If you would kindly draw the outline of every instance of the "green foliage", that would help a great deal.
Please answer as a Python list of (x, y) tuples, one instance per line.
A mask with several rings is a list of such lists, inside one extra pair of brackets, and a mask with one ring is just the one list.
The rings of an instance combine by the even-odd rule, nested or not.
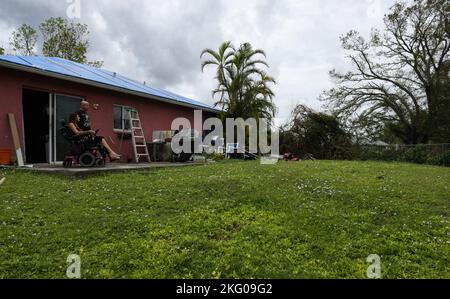
[(428, 154), (427, 147), (425, 146), (416, 146), (411, 148), (406, 151), (405, 152), (401, 158), (401, 160), (408, 162), (410, 162), (420, 164), (424, 164), (427, 162), (428, 158)]
[(236, 49), (230, 42), (225, 42), (219, 48), (217, 52), (211, 49), (206, 49), (202, 51), (201, 57), (208, 56), (208, 58), (201, 63), (202, 72), (207, 66), (214, 66), (216, 69), (217, 88), (213, 91), (213, 97), (220, 96), (215, 104), (225, 111), (224, 117), (237, 118), (256, 118), (254, 119), (265, 118), (271, 121), (276, 112), (276, 107), (272, 100), (274, 95), (270, 85), (276, 83), (274, 79), (267, 74), (260, 66), (268, 67), (267, 63), (263, 58), (267, 57), (264, 51), (259, 49), (254, 49), (250, 43), (245, 43)]
[(418, 0), (408, 2), (398, 1), (384, 18), (384, 31), (373, 30), (370, 38), (366, 39), (353, 29), (341, 38), (342, 45), (354, 69), (344, 73), (333, 70), (329, 73), (337, 86), (323, 94), (322, 98), (355, 132), (357, 138), (365, 137), (376, 141), (377, 136), (387, 134), (383, 140), (396, 139), (405, 144), (420, 144), (448, 142), (450, 137), (450, 102), (448, 98), (450, 85), (449, 74), (450, 62), (449, 58), (450, 50), (448, 27), (450, 22), (448, 10), (448, 0)]
[[(87, 61), (87, 55), (89, 44), (88, 36), (89, 32), (86, 24), (76, 23), (60, 17), (53, 17), (46, 20), (40, 24), (39, 29), (43, 40), (42, 55), (49, 57), (58, 57), (81, 63), (90, 65), (96, 67), (102, 67), (103, 61)], [(20, 55), (35, 55), (35, 49), (39, 36), (36, 30), (31, 25), (24, 24), (15, 31), (14, 31), (10, 39), (11, 46), (16, 53)]]
[[(42, 52), (45, 56), (54, 57), (59, 57), (84, 64), (88, 63), (86, 55), (89, 44), (87, 37), (89, 33), (87, 25), (85, 24), (71, 22), (65, 19), (59, 17), (57, 18), (50, 18), (43, 22), (39, 27), (44, 40)], [(93, 62), (93, 65), (102, 66), (102, 62)]]
[(0, 278), (65, 278), (67, 255), (80, 254), (82, 278), (366, 278), (367, 256), (375, 253), (381, 256), (383, 278), (444, 278), (450, 276), (448, 242), (448, 195), (449, 169), (411, 164), (319, 161), (315, 162), (283, 163), (262, 166), (257, 162), (226, 162), (205, 166), (165, 169), (105, 175), (81, 180), (55, 176), (46, 176), (18, 170), (0, 170), (0, 176), (8, 178), (0, 188), (0, 244)]
[(368, 147), (361, 147), (355, 156), (356, 159), (359, 159), (365, 161), (371, 160), (376, 161), (400, 161), (403, 154), (403, 152), (399, 151), (394, 148), (369, 147)]
[(3, 47), (0, 46), (0, 55), (4, 55), (4, 51), (5, 52)]
[(285, 126), (281, 129), (280, 138), (280, 147), (281, 153), (292, 153), (301, 157), (310, 154), (319, 159), (352, 159), (352, 145), (350, 137), (342, 128), (336, 117), (324, 113), (316, 112), (309, 108), (303, 105), (299, 105), (293, 110), (291, 118)]
[(445, 150), (445, 146), (439, 145), (419, 145), (414, 147), (408, 146), (388, 147), (376, 147), (366, 146), (360, 147), (353, 157), (357, 159), (365, 161), (369, 160), (378, 161), (393, 161), (414, 163), (421, 164), (426, 164), (440, 166), (450, 166), (450, 150)]
[(441, 166), (450, 166), (450, 151), (447, 151), (440, 155), (436, 155), (428, 154), (426, 160), (425, 164)]
[(428, 161), (429, 161), (430, 164), (442, 166), (450, 166), (450, 150), (447, 150), (445, 153), (439, 156), (437, 157), (439, 158), (433, 157), (429, 157)]
[(26, 56), (30, 56), (35, 55), (35, 50), (36, 44), (38, 37), (37, 31), (31, 26), (26, 24), (23, 24), (16, 30), (12, 34), (10, 39), (10, 43), (12, 47), (14, 52), (20, 55)]
[[(450, 97), (449, 99), (450, 91), (450, 61), (449, 59), (437, 75), (437, 79), (433, 83), (432, 89), (430, 91), (433, 98), (432, 114), (433, 116), (427, 124), (430, 129), (430, 140), (434, 143), (445, 143), (450, 141)], [(450, 40), (450, 34), (447, 39)]]

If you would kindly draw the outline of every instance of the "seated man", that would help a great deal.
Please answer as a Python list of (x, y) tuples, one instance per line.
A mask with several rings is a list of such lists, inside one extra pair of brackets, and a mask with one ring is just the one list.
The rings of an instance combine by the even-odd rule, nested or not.
[(75, 115), (71, 115), (68, 126), (73, 133), (77, 136), (81, 136), (82, 138), (88, 135), (97, 143), (102, 144), (108, 152), (111, 162), (115, 161), (120, 160), (121, 156), (112, 150), (112, 149), (106, 141), (104, 137), (99, 136), (95, 136), (96, 132), (91, 129), (91, 127), (88, 112), (90, 105), (87, 101), (82, 101), (80, 105), (80, 109)]
[(88, 112), (90, 106), (89, 102), (85, 101), (81, 101), (80, 105), (80, 109), (77, 113), (79, 117), (79, 120), (77, 124), (79, 128), (83, 131), (88, 131), (92, 130), (90, 123)]

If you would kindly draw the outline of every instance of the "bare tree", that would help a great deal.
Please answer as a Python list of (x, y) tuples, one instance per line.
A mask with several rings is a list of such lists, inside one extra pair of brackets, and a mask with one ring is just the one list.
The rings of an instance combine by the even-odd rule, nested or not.
[[(336, 83), (336, 87), (324, 93), (322, 97), (340, 116), (352, 121), (352, 125), (377, 132), (385, 130), (404, 143), (426, 143), (436, 138), (438, 129), (450, 130), (443, 122), (443, 118), (450, 122), (448, 118), (443, 116), (445, 109), (450, 109), (448, 93), (448, 81), (450, 43), (449, 38), (449, 0), (417, 0), (410, 4), (399, 2), (394, 5), (384, 19), (385, 28), (384, 33), (374, 29), (369, 40), (364, 39), (358, 32), (352, 31), (341, 37), (342, 46), (348, 53), (348, 57), (355, 70), (344, 73), (333, 70), (329, 73)], [(450, 138), (448, 131), (444, 138)]]

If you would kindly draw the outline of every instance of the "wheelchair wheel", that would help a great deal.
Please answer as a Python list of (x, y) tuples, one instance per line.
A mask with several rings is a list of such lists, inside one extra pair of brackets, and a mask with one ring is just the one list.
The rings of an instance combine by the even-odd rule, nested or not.
[(86, 167), (89, 168), (89, 167), (93, 167), (96, 161), (96, 157), (91, 153), (89, 152), (85, 152), (87, 153), (83, 153), (79, 158), (79, 162), (82, 167)]
[(96, 167), (104, 167), (105, 165), (106, 164), (104, 159), (96, 159), (95, 164)]

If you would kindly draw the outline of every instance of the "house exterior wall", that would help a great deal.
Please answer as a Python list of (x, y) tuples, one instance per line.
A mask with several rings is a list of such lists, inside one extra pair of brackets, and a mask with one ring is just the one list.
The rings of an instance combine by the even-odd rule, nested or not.
[(123, 105), (138, 109), (147, 142), (151, 141), (154, 130), (170, 130), (172, 122), (175, 118), (182, 117), (189, 119), (193, 125), (194, 113), (195, 109), (126, 94), (63, 80), (6, 68), (0, 67), (0, 149), (4, 148), (11, 149), (14, 155), (14, 148), (7, 116), (7, 113), (15, 113), (22, 149), (24, 146), (22, 100), (22, 92), (23, 88), (80, 97), (94, 104), (100, 105), (98, 110), (91, 109), (89, 113), (93, 129), (100, 129), (100, 135), (104, 136), (111, 145), (114, 150), (118, 151), (121, 143), (121, 153), (125, 159), (132, 158), (132, 149), (131, 140), (121, 140), (120, 134), (114, 132), (113, 127), (114, 118), (113, 113), (113, 105)]

